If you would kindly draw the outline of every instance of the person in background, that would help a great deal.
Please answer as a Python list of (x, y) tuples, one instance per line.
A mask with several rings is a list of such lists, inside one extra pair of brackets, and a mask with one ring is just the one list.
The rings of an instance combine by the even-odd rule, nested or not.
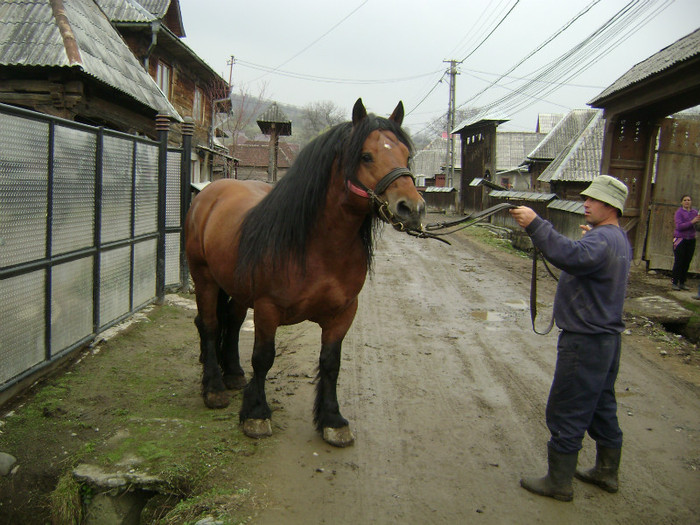
[[(546, 408), (546, 422), (551, 435), (548, 444), (548, 474), (542, 478), (526, 477), (520, 480), (521, 486), (530, 492), (564, 501), (573, 500), (573, 476), (611, 492), (618, 491), (618, 474), (622, 444), (622, 434), (617, 417), (617, 406), (614, 387), (618, 373), (620, 360), (623, 305), (633, 251), (625, 232), (619, 225), (628, 191), (624, 183), (608, 175), (600, 175), (581, 194), (586, 197), (584, 204), (584, 216), (588, 226), (582, 226), (584, 234), (580, 240), (572, 240), (554, 230), (552, 224), (538, 216), (532, 209), (522, 206), (509, 210), (517, 223), (527, 231), (535, 247), (541, 250), (545, 258), (561, 270), (554, 301), (554, 318), (561, 331), (558, 339), (555, 371)], [(576, 471), (577, 459), (586, 431), (595, 440), (597, 451), (596, 465), (588, 471)]]
[(676, 210), (674, 217), (675, 227), (674, 231), (673, 244), (674, 262), (672, 272), (672, 290), (687, 290), (686, 281), (688, 270), (694, 254), (696, 243), (696, 234), (695, 225), (700, 219), (697, 210), (692, 208), (692, 200), (690, 195), (683, 195), (681, 201), (681, 207)]

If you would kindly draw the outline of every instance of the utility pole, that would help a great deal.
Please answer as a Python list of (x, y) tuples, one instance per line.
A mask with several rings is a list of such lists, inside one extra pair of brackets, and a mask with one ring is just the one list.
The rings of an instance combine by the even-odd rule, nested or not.
[(229, 78), (229, 88), (232, 93), (232, 72), (233, 66), (235, 63), (235, 57), (232, 54), (229, 61), (228, 59), (227, 63), (230, 67)]
[(449, 72), (449, 99), (447, 117), (447, 150), (445, 163), (447, 168), (447, 186), (453, 186), (454, 172), (454, 139), (452, 134), (455, 124), (455, 108), (456, 76), (458, 72), (456, 67), (458, 62), (454, 60), (444, 61), (450, 64)]

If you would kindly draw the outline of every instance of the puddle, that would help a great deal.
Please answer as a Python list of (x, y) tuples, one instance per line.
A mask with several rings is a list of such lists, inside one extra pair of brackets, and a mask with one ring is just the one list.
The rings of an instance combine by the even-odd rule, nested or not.
[(512, 301), (504, 302), (503, 304), (507, 306), (516, 310), (525, 310), (529, 308), (529, 303), (523, 300), (516, 300)]
[(506, 318), (504, 315), (497, 312), (491, 311), (472, 311), (471, 316), (475, 319), (483, 321), (491, 322), (502, 321)]

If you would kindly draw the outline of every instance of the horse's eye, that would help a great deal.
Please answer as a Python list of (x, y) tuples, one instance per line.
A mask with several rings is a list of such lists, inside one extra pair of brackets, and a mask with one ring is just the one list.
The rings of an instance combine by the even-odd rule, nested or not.
[(361, 157), (361, 161), (367, 163), (371, 163), (373, 160), (372, 154), (370, 153), (362, 153)]

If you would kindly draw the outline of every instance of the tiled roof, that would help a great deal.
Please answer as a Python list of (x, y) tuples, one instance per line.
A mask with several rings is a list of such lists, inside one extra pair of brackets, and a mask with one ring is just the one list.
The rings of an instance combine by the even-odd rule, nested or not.
[(588, 124), (599, 112), (599, 110), (589, 109), (576, 109), (567, 114), (546, 136), (526, 157), (532, 160), (552, 160), (570, 143), (572, 139), (580, 135), (581, 132)]
[(34, 66), (74, 68), (122, 92), (145, 105), (178, 121), (182, 119), (135, 57), (102, 11), (93, 1), (77, 0), (63, 0), (64, 16), (60, 22), (56, 20), (49, 0), (5, 0), (0, 5), (0, 66)]
[(600, 174), (600, 168), (604, 130), (604, 118), (600, 110), (578, 136), (573, 138), (569, 143), (543, 172), (537, 179), (543, 182), (560, 181), (579, 182), (589, 182)]
[(616, 93), (623, 90), (636, 83), (648, 78), (677, 64), (700, 55), (700, 29), (699, 29), (682, 38), (643, 61), (635, 65), (588, 104), (594, 107), (599, 107), (598, 103)]
[[(258, 167), (263, 168), (268, 166), (269, 160), (269, 141), (249, 141), (245, 143), (236, 145), (234, 157), (238, 159), (240, 167)], [(293, 162), (297, 152), (292, 144), (285, 142), (280, 142), (278, 154), (278, 168), (289, 168)]]
[(544, 139), (546, 135), (542, 133), (524, 132), (502, 132), (498, 131), (496, 134), (496, 167), (497, 171), (509, 169), (519, 165), (526, 159), (528, 153), (540, 143)]

